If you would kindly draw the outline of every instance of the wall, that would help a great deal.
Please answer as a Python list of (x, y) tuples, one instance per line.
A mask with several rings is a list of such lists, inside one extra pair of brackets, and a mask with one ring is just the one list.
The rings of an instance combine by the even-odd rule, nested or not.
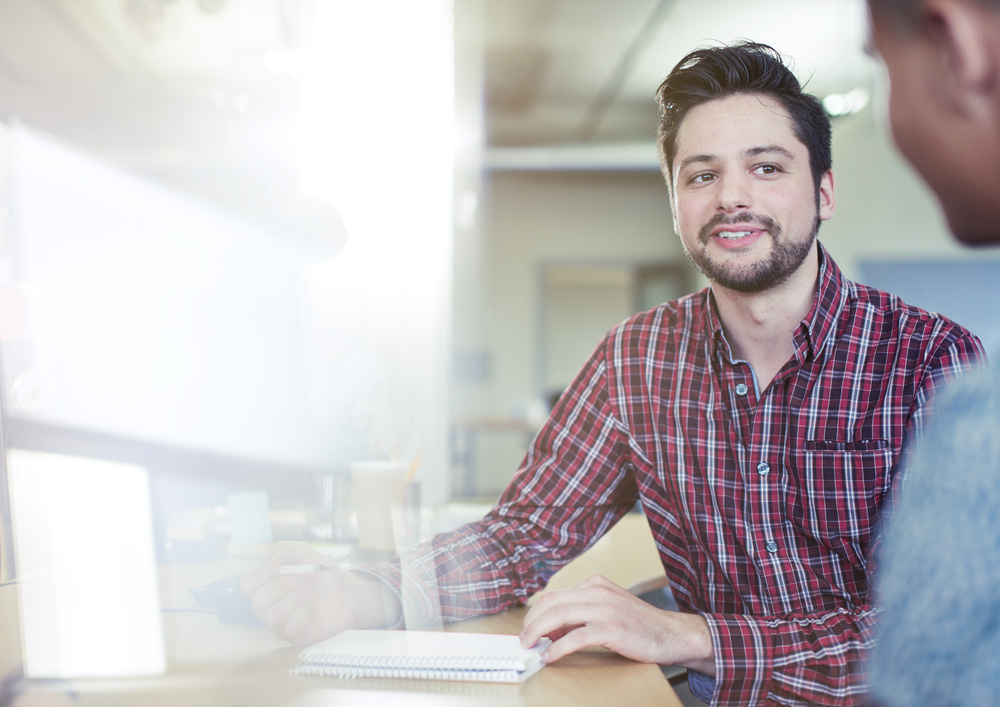
[[(538, 356), (540, 348), (538, 325), (541, 314), (541, 268), (547, 264), (586, 263), (632, 263), (684, 259), (683, 252), (672, 229), (666, 188), (659, 172), (493, 172), (484, 184), (481, 212), (483, 238), (480, 287), (483, 291), (479, 342), (466, 341), (465, 357), (476, 351), (482, 364), (476, 374), (456, 383), (452, 408), (457, 417), (534, 417), (541, 397)], [(506, 484), (525, 451), (526, 435), (514, 432), (479, 435), (476, 468), (481, 490), (496, 491)], [(456, 340), (463, 338), (461, 320), (456, 320)], [(456, 302), (468, 299), (468, 294), (456, 292)]]

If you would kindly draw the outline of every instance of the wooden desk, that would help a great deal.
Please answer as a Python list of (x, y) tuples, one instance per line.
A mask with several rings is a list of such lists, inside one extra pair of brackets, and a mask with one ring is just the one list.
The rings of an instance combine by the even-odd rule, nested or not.
[[(34, 688), (13, 702), (14, 707), (59, 707), (72, 704), (99, 707), (182, 705), (189, 707), (293, 707), (397, 705), (442, 706), (456, 705), (565, 707), (581, 705), (681, 705), (657, 666), (639, 664), (602, 649), (581, 651), (547, 667), (522, 685), (512, 685), (390, 679), (345, 680), (288, 676), (287, 669), (295, 665), (299, 649), (289, 646), (262, 627), (222, 624), (213, 615), (193, 613), (163, 613), (163, 627), (169, 667), (165, 676), (143, 679), (78, 681)], [(554, 578), (550, 588), (564, 587), (597, 571), (624, 585), (662, 572), (644, 518), (631, 514), (605, 538)], [(195, 606), (187, 592), (189, 588), (240, 572), (255, 564), (253, 560), (228, 557), (224, 561), (162, 567), (161, 602), (166, 609), (191, 609)], [(5, 676), (18, 668), (20, 652), (16, 586), (0, 586), (0, 668)], [(525, 611), (524, 607), (447, 626), (446, 630), (500, 633), (518, 633)]]

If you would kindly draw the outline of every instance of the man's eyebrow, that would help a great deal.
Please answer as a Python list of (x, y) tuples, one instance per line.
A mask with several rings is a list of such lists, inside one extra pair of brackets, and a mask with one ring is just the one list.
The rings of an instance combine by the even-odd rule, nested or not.
[(764, 146), (758, 146), (747, 149), (744, 154), (747, 156), (754, 157), (769, 154), (778, 154), (789, 159), (794, 159), (795, 157), (789, 150), (779, 145), (766, 145)]
[[(746, 149), (743, 154), (747, 157), (755, 157), (763, 155), (776, 154), (789, 159), (794, 159), (795, 157), (792, 152), (780, 145), (775, 144), (767, 145), (757, 146)], [(677, 170), (680, 171), (694, 164), (703, 164), (716, 162), (720, 159), (717, 155), (706, 153), (688, 156), (677, 164)]]
[(699, 154), (697, 155), (692, 155), (683, 159), (677, 166), (678, 171), (682, 170), (692, 164), (713, 162), (718, 160), (717, 155), (707, 154)]

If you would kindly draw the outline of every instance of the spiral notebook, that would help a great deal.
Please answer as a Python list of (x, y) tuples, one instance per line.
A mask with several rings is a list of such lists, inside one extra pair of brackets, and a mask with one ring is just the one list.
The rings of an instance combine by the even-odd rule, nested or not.
[(517, 636), (452, 632), (375, 630), (346, 630), (334, 637), (304, 649), (294, 672), (301, 675), (326, 675), (344, 678), (375, 677), (514, 683), (523, 682), (543, 667), (541, 656), (549, 642), (545, 639), (532, 649), (523, 649)]

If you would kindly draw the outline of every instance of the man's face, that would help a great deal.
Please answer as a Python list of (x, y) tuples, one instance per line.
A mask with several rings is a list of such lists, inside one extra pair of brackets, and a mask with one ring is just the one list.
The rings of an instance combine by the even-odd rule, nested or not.
[(789, 116), (779, 103), (767, 96), (736, 95), (704, 103), (688, 111), (677, 133), (676, 150), (671, 177), (674, 226), (691, 261), (715, 284), (740, 292), (762, 292), (785, 282), (813, 252), (818, 224), (834, 214), (832, 173), (823, 174), (818, 197), (811, 172), (807, 147), (795, 136)]
[(913, 165), (939, 198), (951, 229), (958, 239), (970, 244), (986, 242), (1000, 237), (1000, 195), (990, 175), (996, 171), (995, 157), (998, 146), (995, 124), (974, 121), (975, 114), (959, 109), (962, 105), (955, 76), (951, 72), (948, 55), (934, 33), (904, 26), (889, 20), (873, 10), (870, 15), (870, 50), (881, 58), (889, 75), (888, 119), (894, 140), (902, 153)]

